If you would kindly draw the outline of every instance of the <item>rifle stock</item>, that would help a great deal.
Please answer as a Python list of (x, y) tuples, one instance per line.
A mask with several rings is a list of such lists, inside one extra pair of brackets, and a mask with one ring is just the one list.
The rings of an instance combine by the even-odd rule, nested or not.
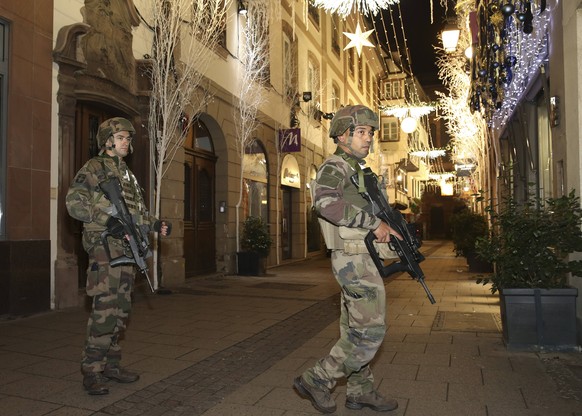
[(109, 237), (115, 237), (107, 228), (100, 236), (111, 266), (114, 267), (124, 265), (135, 265), (140, 272), (144, 275), (152, 292), (156, 292), (148, 275), (148, 267), (145, 259), (150, 256), (149, 243), (147, 236), (149, 230), (148, 226), (140, 226), (136, 224), (134, 219), (128, 209), (122, 194), (121, 184), (118, 178), (110, 178), (98, 184), (106, 196), (117, 210), (117, 213), (113, 216), (118, 219), (123, 226), (123, 232), (125, 236), (123, 241), (129, 248), (130, 255), (125, 253), (117, 257), (112, 258), (109, 245)]
[[(422, 244), (410, 230), (409, 225), (399, 211), (389, 206), (389, 204), (379, 188), (376, 176), (369, 168), (365, 168), (363, 177), (365, 192), (360, 191), (362, 196), (380, 211), (374, 214), (388, 224), (403, 237), (402, 241), (391, 234), (389, 244), (391, 249), (396, 252), (400, 260), (389, 265), (385, 265), (375, 248), (373, 243), (376, 238), (372, 230), (367, 234), (364, 241), (369, 253), (381, 276), (386, 277), (394, 273), (401, 272), (407, 272), (410, 276), (421, 284), (426, 293), (429, 300), (433, 305), (436, 302), (425, 281), (424, 273), (419, 264), (426, 258), (417, 250)], [(358, 174), (356, 173), (351, 178), (352, 183), (359, 189), (360, 187)]]

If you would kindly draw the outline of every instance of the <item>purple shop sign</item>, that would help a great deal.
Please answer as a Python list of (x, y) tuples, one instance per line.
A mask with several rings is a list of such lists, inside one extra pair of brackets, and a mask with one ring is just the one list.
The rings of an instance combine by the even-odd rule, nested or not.
[(283, 129), (279, 130), (279, 147), (281, 153), (288, 152), (301, 152), (301, 133), (300, 128), (294, 128), (292, 129)]

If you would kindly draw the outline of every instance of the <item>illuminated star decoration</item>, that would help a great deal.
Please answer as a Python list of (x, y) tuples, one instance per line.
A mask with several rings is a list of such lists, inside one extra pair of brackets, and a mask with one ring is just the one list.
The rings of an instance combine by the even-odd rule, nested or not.
[(362, 33), (359, 22), (358, 21), (355, 33), (343, 32), (343, 34), (349, 38), (350, 41), (343, 50), (346, 50), (350, 48), (355, 47), (359, 56), (361, 56), (362, 46), (374, 47), (374, 45), (367, 39), (374, 30), (373, 29)]

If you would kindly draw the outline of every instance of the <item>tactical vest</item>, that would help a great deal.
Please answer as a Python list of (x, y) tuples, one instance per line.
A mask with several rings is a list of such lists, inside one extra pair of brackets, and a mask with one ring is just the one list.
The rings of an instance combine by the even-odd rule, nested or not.
[[(327, 248), (331, 250), (341, 250), (349, 254), (370, 254), (365, 244), (364, 239), (370, 230), (363, 228), (340, 226), (336, 225), (320, 217), (318, 219), (325, 242)], [(337, 152), (329, 157), (326, 162), (333, 161), (344, 166), (348, 173), (345, 179), (343, 189), (343, 198), (355, 206), (371, 214), (374, 214), (374, 207), (366, 201), (360, 193), (358, 189), (350, 180), (350, 176), (354, 174), (363, 174), (361, 167), (355, 159), (348, 157), (341, 151)], [(382, 259), (396, 258), (397, 256), (389, 247), (388, 243), (378, 243), (374, 242), (374, 246)], [(315, 200), (314, 196), (315, 182), (313, 180), (310, 187), (312, 194), (312, 201)], [(364, 181), (361, 177), (359, 183), (363, 185)]]
[[(115, 177), (119, 178), (122, 188), (122, 193), (128, 209), (138, 224), (143, 224), (149, 222), (149, 214), (142, 195), (141, 189), (134, 175), (128, 168), (126, 163), (121, 159), (116, 164), (116, 159), (104, 156), (97, 156), (88, 163), (94, 163), (95, 174), (100, 182), (108, 178)], [(105, 228), (94, 223), (85, 223), (85, 228), (89, 231), (100, 231)], [(102, 195), (101, 189), (95, 190)], [(110, 205), (109, 201), (105, 202)], [(99, 166), (94, 162), (98, 162)]]

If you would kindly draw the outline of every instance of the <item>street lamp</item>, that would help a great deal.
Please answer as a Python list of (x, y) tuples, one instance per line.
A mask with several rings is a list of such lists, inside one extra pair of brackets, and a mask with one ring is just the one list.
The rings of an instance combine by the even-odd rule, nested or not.
[(241, 15), (247, 15), (248, 9), (247, 11), (247, 6), (246, 6), (244, 1), (243, 0), (239, 0), (238, 3), (238, 13)]
[(444, 51), (450, 53), (456, 50), (459, 39), (460, 34), (460, 30), (456, 24), (451, 19), (447, 19), (446, 23), (441, 35)]

